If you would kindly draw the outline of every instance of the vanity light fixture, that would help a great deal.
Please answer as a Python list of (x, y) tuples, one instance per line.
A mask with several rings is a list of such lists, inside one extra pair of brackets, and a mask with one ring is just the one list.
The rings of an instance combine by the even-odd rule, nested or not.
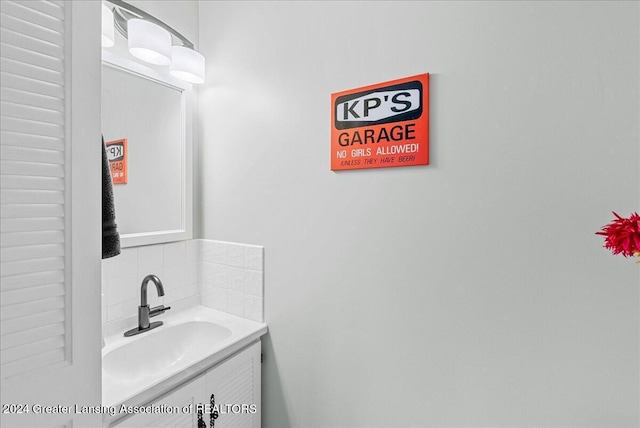
[(103, 47), (112, 47), (115, 45), (114, 22), (114, 18), (112, 10), (107, 6), (103, 2), (102, 7), (102, 41), (101, 43)]
[[(169, 66), (169, 71), (173, 76), (190, 83), (203, 83), (205, 74), (205, 57), (195, 50), (192, 42), (162, 21), (144, 11), (121, 0), (103, 0), (112, 5), (112, 23), (119, 33), (128, 39), (129, 52), (137, 58), (155, 65)], [(105, 13), (103, 9), (103, 40), (107, 23), (105, 23)], [(103, 8), (111, 9), (103, 4)]]
[(170, 73), (174, 76), (178, 78), (191, 83), (200, 84), (204, 82), (205, 70), (205, 60), (203, 55), (196, 51), (182, 46), (172, 46), (172, 58), (173, 60), (170, 66)]
[(134, 56), (146, 62), (157, 65), (168, 65), (172, 63), (171, 52), (172, 48), (171, 41), (171, 36), (169, 32), (158, 25), (149, 21), (138, 18), (133, 18), (128, 20), (127, 24), (128, 30), (128, 44), (129, 52)]

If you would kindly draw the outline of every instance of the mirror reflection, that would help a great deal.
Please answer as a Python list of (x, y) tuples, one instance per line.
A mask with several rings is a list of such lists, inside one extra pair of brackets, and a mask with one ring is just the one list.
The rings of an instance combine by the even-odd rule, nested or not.
[(104, 62), (102, 77), (102, 128), (111, 168), (118, 229), (123, 239), (123, 246), (132, 246), (131, 238), (135, 238), (136, 245), (176, 240), (176, 234), (187, 232), (185, 157), (185, 89), (111, 63)]

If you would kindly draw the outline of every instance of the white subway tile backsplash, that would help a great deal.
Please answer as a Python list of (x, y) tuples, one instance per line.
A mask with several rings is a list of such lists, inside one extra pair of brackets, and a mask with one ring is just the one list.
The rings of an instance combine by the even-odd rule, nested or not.
[(210, 265), (212, 268), (212, 275), (213, 273), (211, 285), (222, 288), (228, 288), (227, 281), (228, 266), (216, 263)]
[(204, 284), (208, 286), (213, 286), (214, 279), (213, 268), (213, 263), (203, 262), (199, 264), (198, 272), (199, 271), (198, 275), (199, 275), (200, 284)]
[(227, 312), (236, 315), (240, 316), (244, 316), (244, 296), (242, 293), (231, 290), (227, 290), (228, 301), (227, 302)]
[(185, 286), (185, 294), (187, 298), (193, 297), (198, 295), (199, 291), (198, 285), (197, 283), (193, 283)]
[(214, 263), (227, 264), (227, 248), (225, 243), (219, 242), (217, 241), (201, 240), (201, 248), (200, 246), (201, 256), (200, 261), (210, 263)]
[(165, 298), (164, 300), (167, 305), (181, 300), (187, 297), (186, 294), (186, 288), (183, 286), (178, 288), (172, 289), (168, 292), (165, 294)]
[(186, 264), (186, 246), (185, 241), (180, 241), (178, 242), (164, 244), (164, 266), (170, 266), (178, 264)]
[(228, 290), (217, 287), (208, 287), (207, 289), (203, 290), (201, 296), (203, 305), (206, 306), (223, 311), (228, 312)]
[(263, 247), (255, 246), (246, 246), (245, 251), (245, 262), (244, 267), (251, 270), (258, 271), (263, 271)]
[(136, 297), (136, 285), (139, 284), (137, 278), (137, 274), (132, 274), (107, 279), (107, 289), (109, 290), (107, 294), (107, 306), (111, 306), (123, 303), (129, 300), (134, 300)]
[(150, 246), (138, 247), (138, 264), (137, 271), (150, 271), (154, 269), (162, 268), (164, 264), (163, 250), (162, 246), (158, 245), (148, 245)]
[(196, 287), (199, 282), (199, 264), (196, 262), (188, 262), (186, 266), (186, 283), (187, 285), (196, 284)]
[(252, 320), (262, 322), (263, 320), (263, 299), (260, 297), (245, 294), (244, 298), (245, 300), (244, 317), (248, 318)]
[(219, 241), (201, 240), (201, 261), (199, 269), (200, 281), (200, 292), (203, 305), (262, 322), (263, 321), (264, 247)]
[(244, 268), (245, 250), (245, 246), (240, 244), (236, 244), (228, 243), (227, 246), (227, 258), (228, 256), (227, 264), (230, 266)]
[(186, 242), (186, 263), (197, 263), (200, 261), (201, 247), (201, 240), (190, 240)]
[(186, 284), (186, 264), (181, 264), (179, 265), (168, 266), (164, 268), (164, 277), (162, 280), (165, 287), (165, 291), (172, 290), (179, 288), (183, 288)]
[(134, 314), (137, 315), (137, 306), (140, 304), (134, 300), (131, 300), (126, 302), (114, 305), (112, 305), (107, 307), (107, 322), (115, 321), (119, 319), (130, 317)]
[(227, 266), (222, 264), (214, 263), (209, 263), (203, 262), (201, 264), (200, 275), (200, 279), (201, 283), (208, 286), (226, 288)]
[(112, 327), (117, 327), (128, 319), (135, 319), (140, 301), (140, 286), (143, 278), (149, 274), (157, 275), (164, 285), (165, 297), (158, 297), (154, 286), (149, 285), (147, 297), (149, 305), (154, 306), (163, 304), (179, 306), (199, 302), (203, 305), (258, 321), (263, 322), (264, 248), (260, 246), (209, 240), (192, 240), (123, 249), (120, 255), (113, 258), (102, 260), (102, 322)]
[(250, 270), (245, 270), (244, 293), (261, 298), (263, 297), (263, 273), (261, 272)]
[(226, 284), (228, 289), (238, 292), (242, 292), (244, 288), (244, 269), (230, 266), (227, 269), (227, 282)]
[(106, 269), (106, 279), (137, 273), (138, 255), (136, 248), (127, 248), (121, 250), (121, 254), (115, 257), (105, 259)]

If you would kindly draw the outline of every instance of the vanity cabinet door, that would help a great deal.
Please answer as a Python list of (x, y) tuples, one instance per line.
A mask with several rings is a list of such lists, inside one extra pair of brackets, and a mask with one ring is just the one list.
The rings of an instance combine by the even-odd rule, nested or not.
[[(215, 428), (259, 428), (261, 424), (261, 343), (258, 341), (206, 373), (206, 381), (204, 402), (209, 403), (213, 394), (216, 406), (208, 408), (207, 412), (218, 410), (218, 415), (215, 421)], [(205, 414), (205, 420), (210, 427), (210, 414)]]
[[(261, 428), (261, 344), (259, 340), (188, 383), (146, 406), (166, 406), (162, 413), (139, 413), (112, 424), (110, 428), (198, 428), (197, 410), (202, 409), (202, 420), (207, 428)], [(211, 395), (214, 395), (215, 405), (211, 405)], [(170, 413), (166, 408), (173, 408), (178, 410)], [(188, 407), (192, 412), (184, 412)], [(212, 425), (212, 414), (214, 417)]]
[(166, 406), (165, 409), (170, 408), (177, 410), (170, 412), (166, 410), (159, 413), (138, 413), (122, 421), (111, 425), (112, 428), (189, 428), (197, 428), (197, 404), (200, 403), (199, 398), (204, 396), (205, 376), (201, 375), (188, 383), (146, 406)]

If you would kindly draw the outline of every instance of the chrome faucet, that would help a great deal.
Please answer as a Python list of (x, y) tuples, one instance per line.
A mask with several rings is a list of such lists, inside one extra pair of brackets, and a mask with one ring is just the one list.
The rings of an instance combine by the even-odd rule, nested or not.
[(141, 303), (138, 309), (138, 327), (127, 331), (123, 335), (127, 337), (139, 334), (149, 330), (153, 329), (162, 325), (162, 321), (149, 323), (150, 318), (164, 313), (165, 311), (170, 309), (170, 307), (165, 307), (162, 305), (150, 308), (147, 302), (147, 286), (149, 281), (153, 282), (156, 287), (158, 296), (164, 296), (164, 289), (162, 283), (158, 277), (154, 275), (147, 275), (143, 280), (141, 286)]

